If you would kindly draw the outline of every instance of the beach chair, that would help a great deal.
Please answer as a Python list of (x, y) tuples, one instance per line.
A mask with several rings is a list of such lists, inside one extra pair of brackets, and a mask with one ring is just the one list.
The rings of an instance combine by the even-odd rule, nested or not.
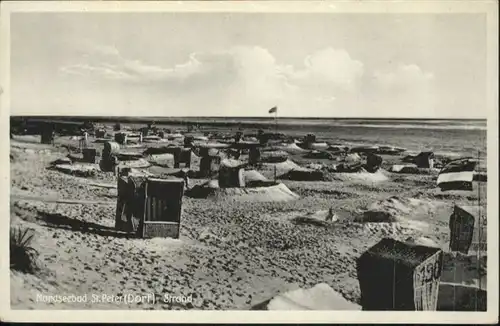
[(144, 210), (142, 222), (142, 237), (147, 238), (162, 237), (179, 238), (180, 232), (180, 222), (182, 210), (182, 199), (184, 192), (184, 180), (162, 179), (156, 179), (150, 178), (146, 180), (145, 189), (145, 195)]

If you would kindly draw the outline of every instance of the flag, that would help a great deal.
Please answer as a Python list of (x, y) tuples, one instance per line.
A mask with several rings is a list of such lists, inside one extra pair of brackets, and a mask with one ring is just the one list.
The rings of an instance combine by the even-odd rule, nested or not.
[(472, 191), (472, 185), (474, 172), (477, 162), (471, 159), (467, 158), (460, 159), (454, 160), (444, 166), (439, 173), (438, 177), (437, 182), (438, 187), (443, 191), (450, 190), (465, 190)]
[(269, 114), (277, 112), (277, 107), (274, 107), (269, 110)]

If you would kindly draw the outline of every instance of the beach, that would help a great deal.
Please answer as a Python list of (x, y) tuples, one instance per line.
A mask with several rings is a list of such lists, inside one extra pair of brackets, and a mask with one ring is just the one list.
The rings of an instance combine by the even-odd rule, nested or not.
[[(269, 132), (283, 133), (287, 138), (299, 138), (313, 132), (318, 142), (348, 146), (397, 146), (407, 150), (399, 155), (383, 155), (382, 167), (375, 173), (332, 173), (323, 181), (278, 180), (289, 190), (265, 193), (265, 199), (256, 200), (256, 194), (226, 191), (202, 198), (183, 196), (179, 239), (160, 238), (146, 239), (130, 238), (114, 229), (117, 195), (117, 179), (113, 172), (96, 171), (92, 176), (80, 177), (47, 168), (52, 161), (66, 156), (69, 152), (63, 145), (78, 146), (78, 141), (66, 136), (56, 137), (54, 145), (41, 144), (39, 135), (15, 135), (11, 142), (11, 225), (32, 228), (35, 233), (32, 245), (38, 250), (41, 272), (34, 274), (11, 271), (11, 303), (13, 309), (161, 309), (246, 310), (281, 293), (298, 288), (308, 288), (320, 283), (326, 283), (348, 301), (359, 305), (360, 291), (356, 270), (356, 261), (365, 250), (387, 237), (402, 241), (423, 238), (429, 239), (445, 252), (446, 262), (458, 266), (449, 249), (450, 236), (449, 221), (454, 205), (476, 205), (487, 202), (486, 182), (474, 182), (472, 191), (441, 191), (436, 185), (437, 172), (422, 174), (400, 174), (390, 172), (393, 164), (401, 164), (403, 156), (430, 150), (438, 157), (451, 158), (469, 156), (479, 159), (478, 171), (486, 173), (486, 122), (390, 122), (356, 121), (331, 123), (303, 121), (279, 121), (277, 128), (272, 120), (264, 124), (258, 121), (220, 122), (226, 125), (206, 121), (194, 134), (255, 134), (260, 127)], [(273, 180), (276, 166), (282, 175), (293, 169), (287, 163), (303, 168), (311, 164), (332, 165), (332, 160), (321, 158), (306, 158), (304, 152), (288, 152), (286, 163), (263, 165), (253, 170), (268, 180)], [(440, 281), (486, 287), (486, 279), (479, 275), (487, 268), (483, 265), (458, 281), (456, 273), (444, 272)], [(367, 220), (368, 212), (375, 207), (390, 212), (393, 219), (382, 222)], [(335, 213), (335, 221), (318, 225), (307, 221), (324, 215), (329, 209)], [(185, 131), (185, 126), (156, 120), (157, 127)], [(59, 302), (49, 296), (78, 295), (80, 302)], [(204, 185), (208, 178), (191, 178), (189, 186)], [(126, 150), (139, 151), (153, 145), (144, 143)], [(199, 160), (195, 157), (191, 170), (199, 169)], [(103, 144), (89, 141), (100, 152)], [(122, 124), (131, 128), (139, 124)]]

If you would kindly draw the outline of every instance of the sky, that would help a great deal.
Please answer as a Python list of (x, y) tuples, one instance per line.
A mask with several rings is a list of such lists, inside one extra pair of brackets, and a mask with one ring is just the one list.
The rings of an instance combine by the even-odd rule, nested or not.
[(67, 13), (11, 13), (11, 113), (40, 111), (46, 114), (89, 115), (188, 116), (267, 116), (270, 108), (277, 105), (279, 116), (299, 117), (458, 118), (487, 118), (486, 85), (486, 16), (481, 14), (464, 14), (256, 13)]

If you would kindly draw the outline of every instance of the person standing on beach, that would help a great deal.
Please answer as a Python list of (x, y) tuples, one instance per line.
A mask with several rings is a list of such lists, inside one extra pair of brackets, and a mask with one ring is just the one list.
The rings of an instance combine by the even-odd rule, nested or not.
[(327, 221), (333, 221), (334, 213), (333, 214), (333, 209), (331, 208), (329, 208), (327, 217), (324, 219)]
[(82, 137), (80, 139), (80, 148), (87, 148), (87, 145), (88, 135), (87, 131), (82, 129), (81, 131), (82, 135)]
[(80, 131), (79, 146), (80, 150), (81, 149), (83, 148), (83, 144), (84, 140), (83, 135), (84, 133), (82, 128)]
[(187, 170), (184, 174), (184, 179), (186, 186), (186, 190), (187, 190), (191, 189), (189, 187), (189, 179)]

